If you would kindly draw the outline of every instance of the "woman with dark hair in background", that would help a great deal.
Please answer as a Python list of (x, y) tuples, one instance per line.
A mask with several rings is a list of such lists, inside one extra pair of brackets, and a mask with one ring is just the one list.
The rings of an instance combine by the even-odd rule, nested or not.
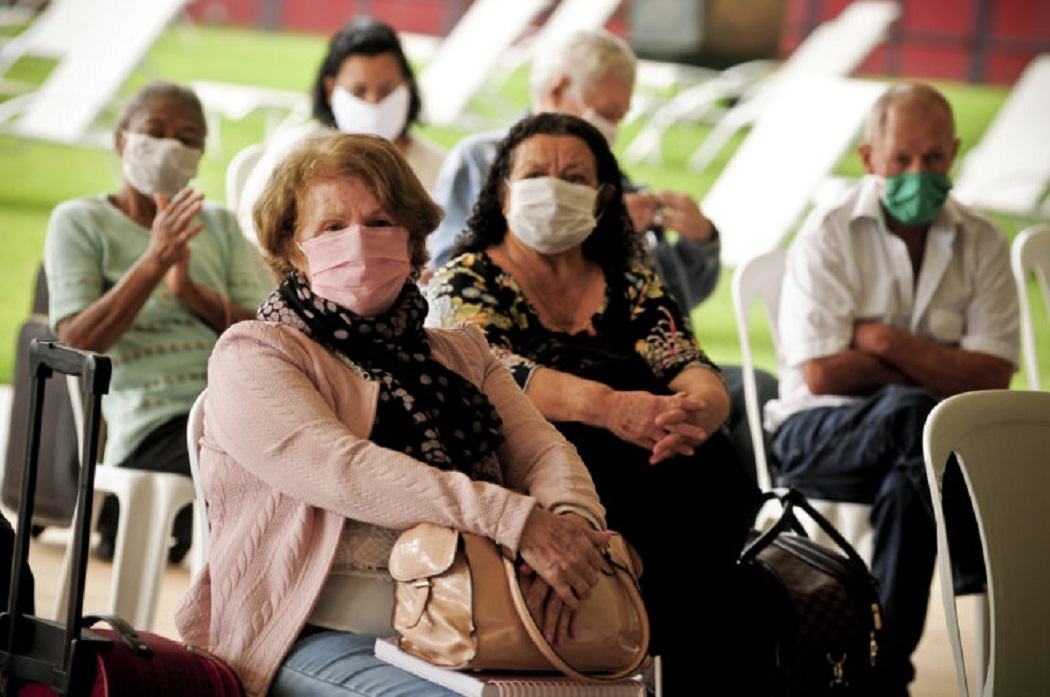
[(252, 208), (277, 162), (307, 135), (330, 129), (348, 133), (362, 133), (382, 136), (394, 144), (427, 190), (432, 190), (445, 155), (442, 148), (413, 131), (412, 126), (418, 123), (422, 105), (414, 74), (395, 31), (387, 25), (371, 17), (357, 17), (331, 38), (326, 56), (320, 65), (312, 90), (312, 120), (304, 125), (275, 135), (246, 182), (238, 206), (238, 218), (245, 233), (255, 240)]

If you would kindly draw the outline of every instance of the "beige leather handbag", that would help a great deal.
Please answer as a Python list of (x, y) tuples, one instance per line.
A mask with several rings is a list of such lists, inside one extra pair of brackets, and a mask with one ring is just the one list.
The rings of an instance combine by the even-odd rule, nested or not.
[(427, 522), (403, 532), (390, 556), (390, 571), (396, 582), (393, 627), (399, 634), (399, 648), (435, 665), (459, 669), (521, 671), (559, 671), (577, 679), (590, 682), (617, 681), (640, 671), (648, 657), (649, 631), (648, 617), (638, 590), (636, 567), (621, 536), (613, 536), (605, 554), (607, 567), (577, 617), (578, 636), (555, 648), (546, 641), (524, 602), (513, 562), (503, 556), (494, 541)]

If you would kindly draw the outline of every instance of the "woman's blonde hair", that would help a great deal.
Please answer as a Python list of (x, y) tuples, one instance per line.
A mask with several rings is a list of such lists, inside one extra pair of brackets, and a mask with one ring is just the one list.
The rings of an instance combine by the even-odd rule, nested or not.
[(409, 232), (410, 263), (418, 273), (429, 259), (424, 239), (437, 227), (443, 215), (441, 208), (435, 204), (404, 158), (388, 140), (378, 136), (332, 132), (309, 137), (279, 162), (253, 208), (253, 220), (266, 262), (280, 283), (295, 267), (288, 257), (294, 248), (294, 237), (304, 196), (318, 182), (347, 178), (359, 178), (372, 192), (380, 206)]

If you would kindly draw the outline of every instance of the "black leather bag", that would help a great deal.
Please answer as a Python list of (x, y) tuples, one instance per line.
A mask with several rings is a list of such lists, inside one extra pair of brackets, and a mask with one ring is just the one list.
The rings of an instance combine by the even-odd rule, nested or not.
[[(879, 642), (881, 635), (881, 614), (876, 581), (863, 560), (842, 535), (798, 492), (792, 489), (784, 494), (765, 492), (765, 500), (778, 499), (783, 507), (779, 520), (764, 532), (753, 531), (739, 558), (745, 580), (753, 588), (755, 626), (753, 652), (763, 673), (767, 695), (879, 695), (880, 682)], [(795, 514), (800, 509), (817, 523), (839, 547), (838, 551), (808, 538)]]

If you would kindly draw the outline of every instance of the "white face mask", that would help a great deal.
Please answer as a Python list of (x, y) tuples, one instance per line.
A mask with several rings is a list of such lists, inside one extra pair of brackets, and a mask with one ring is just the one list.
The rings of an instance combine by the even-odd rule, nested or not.
[(125, 179), (134, 189), (147, 196), (159, 193), (170, 199), (187, 185), (197, 173), (202, 150), (189, 147), (174, 139), (155, 138), (146, 134), (125, 131), (122, 159), (122, 168)]
[(509, 192), (509, 205), (506, 215), (509, 229), (525, 244), (541, 253), (556, 254), (572, 248), (582, 243), (593, 231), (597, 222), (594, 212), (597, 190), (585, 184), (574, 184), (552, 177), (539, 177), (508, 182)]
[(582, 113), (581, 118), (589, 123), (597, 129), (605, 138), (610, 148), (614, 148), (618, 135), (618, 125), (607, 119), (592, 108), (588, 108)]
[(335, 87), (332, 94), (331, 105), (337, 127), (342, 133), (358, 133), (378, 135), (390, 141), (400, 136), (406, 125), (411, 95), (407, 84), (403, 83), (377, 103), (373, 104), (356, 97), (340, 86)]

